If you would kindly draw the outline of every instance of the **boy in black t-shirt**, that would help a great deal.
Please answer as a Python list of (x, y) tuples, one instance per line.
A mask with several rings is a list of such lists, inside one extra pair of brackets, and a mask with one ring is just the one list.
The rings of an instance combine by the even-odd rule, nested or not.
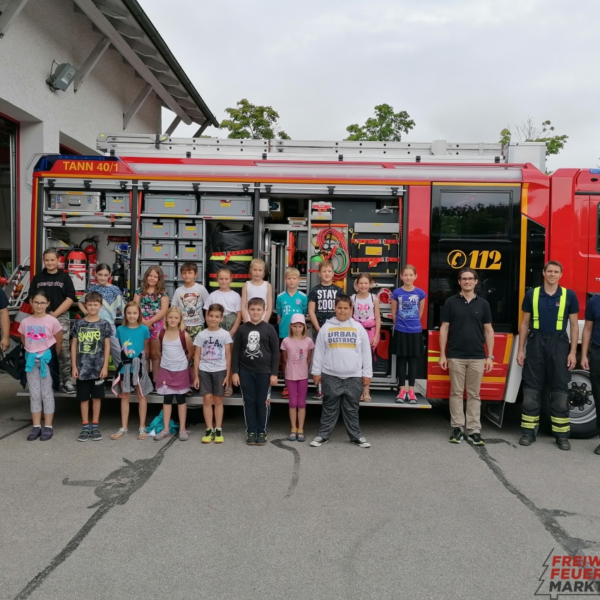
[[(72, 375), (76, 380), (77, 398), (80, 402), (83, 427), (77, 441), (85, 442), (90, 438), (94, 441), (98, 441), (102, 439), (99, 427), (99, 421), (101, 401), (105, 396), (105, 380), (108, 370), (108, 362), (110, 354), (110, 339), (112, 335), (111, 325), (106, 321), (99, 318), (98, 314), (102, 306), (102, 296), (97, 292), (91, 292), (86, 295), (85, 306), (87, 313), (86, 318), (75, 321), (71, 330), (72, 340), (71, 347), (72, 369)], [(89, 402), (91, 398), (93, 406), (91, 427), (89, 421)]]
[(265, 446), (267, 440), (267, 428), (269, 416), (270, 394), (270, 387), (276, 385), (279, 362), (279, 340), (275, 327), (262, 321), (265, 310), (264, 299), (255, 297), (249, 300), (247, 309), (251, 320), (240, 326), (235, 334), (232, 355), (232, 383), (236, 386), (241, 386), (247, 435), (247, 445)]
[(319, 270), (320, 284), (314, 287), (310, 292), (308, 296), (308, 312), (310, 320), (314, 328), (314, 339), (322, 326), (328, 319), (335, 317), (335, 300), (338, 294), (343, 292), (340, 288), (333, 284), (334, 272), (332, 261), (326, 260), (319, 263)]

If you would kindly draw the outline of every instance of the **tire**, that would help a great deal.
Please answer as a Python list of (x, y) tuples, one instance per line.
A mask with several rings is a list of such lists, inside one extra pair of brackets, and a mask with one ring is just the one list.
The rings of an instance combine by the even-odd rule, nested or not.
[[(591, 392), (591, 384), (588, 372), (583, 370), (574, 370), (571, 375), (571, 381), (568, 388), (571, 390), (574, 384), (586, 395), (583, 406), (578, 407), (572, 406), (570, 412), (571, 428), (570, 437), (574, 439), (586, 439), (594, 437), (598, 435), (598, 431), (596, 423), (596, 411), (594, 399)], [(541, 420), (541, 428), (551, 435), (550, 403), (550, 396), (549, 389), (544, 389), (542, 401)]]

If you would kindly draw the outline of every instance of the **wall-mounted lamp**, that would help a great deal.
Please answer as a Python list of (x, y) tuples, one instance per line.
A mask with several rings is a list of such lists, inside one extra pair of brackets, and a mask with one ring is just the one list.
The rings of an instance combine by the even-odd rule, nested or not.
[(63, 63), (58, 65), (54, 71), (46, 81), (52, 90), (53, 91), (66, 91), (72, 82), (78, 70), (68, 63)]

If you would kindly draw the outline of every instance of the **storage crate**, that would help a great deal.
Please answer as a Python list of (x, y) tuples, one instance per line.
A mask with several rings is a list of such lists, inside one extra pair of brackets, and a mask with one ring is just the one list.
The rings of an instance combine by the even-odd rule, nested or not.
[(166, 292), (170, 299), (172, 300), (174, 296), (174, 293), (177, 287), (177, 283), (170, 281), (165, 281), (165, 286)]
[(205, 196), (201, 197), (201, 213), (213, 216), (252, 216), (252, 210), (251, 199), (246, 197)]
[(177, 277), (177, 273), (176, 266), (174, 262), (152, 261), (153, 262), (145, 261), (140, 261), (140, 286), (141, 284), (145, 273), (148, 268), (154, 266), (159, 265), (162, 269), (166, 280), (171, 282), (175, 281)]
[(141, 247), (140, 258), (144, 260), (159, 260), (176, 259), (176, 245), (175, 241), (163, 239), (157, 239), (155, 240), (142, 240)]
[(144, 198), (144, 213), (149, 214), (153, 213), (156, 214), (193, 215), (197, 214), (197, 201), (195, 196), (187, 195), (146, 194)]
[(178, 237), (185, 240), (201, 240), (203, 235), (202, 236), (203, 225), (202, 221), (191, 221), (187, 222), (180, 220), (178, 228), (179, 232)]
[(148, 238), (169, 238), (173, 239), (176, 238), (176, 223), (172, 220), (150, 219), (141, 219), (141, 236)]
[(50, 196), (49, 209), (54, 211), (67, 212), (101, 212), (101, 192), (61, 191), (51, 191), (49, 195)]
[(201, 261), (203, 257), (203, 246), (201, 242), (194, 242), (186, 243), (180, 242), (178, 249), (178, 260), (181, 262), (194, 262)]
[(106, 196), (105, 211), (111, 213), (130, 213), (130, 205), (129, 194), (112, 194), (108, 193)]

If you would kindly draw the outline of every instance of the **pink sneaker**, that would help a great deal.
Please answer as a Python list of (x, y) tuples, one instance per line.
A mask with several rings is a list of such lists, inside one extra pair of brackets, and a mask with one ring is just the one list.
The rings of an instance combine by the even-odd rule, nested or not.
[(410, 390), (407, 395), (408, 401), (408, 402), (412, 404), (416, 404), (419, 402), (418, 401), (414, 393), (414, 391)]

